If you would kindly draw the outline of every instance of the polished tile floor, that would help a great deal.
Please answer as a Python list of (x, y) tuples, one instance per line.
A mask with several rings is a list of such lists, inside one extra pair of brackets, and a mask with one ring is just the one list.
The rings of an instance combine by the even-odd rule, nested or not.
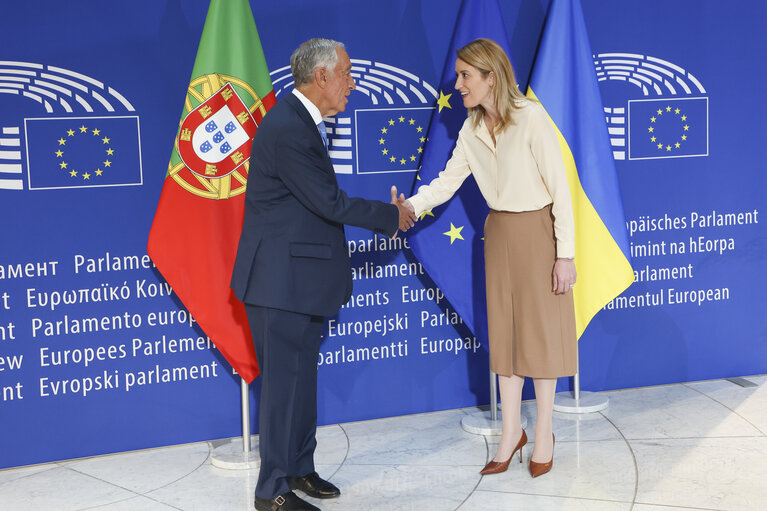
[[(534, 439), (535, 405), (524, 402), (523, 413), (528, 417), (530, 442), (523, 450), (525, 465), (513, 463), (504, 474), (481, 477), (478, 472), (494, 452), (498, 438), (468, 434), (459, 427), (462, 416), (477, 411), (471, 408), (321, 427), (318, 433), (317, 471), (342, 489), (340, 499), (313, 502), (326, 510), (416, 510), (421, 511), (474, 510), (681, 511), (708, 510), (754, 511), (767, 509), (767, 375), (745, 377), (757, 386), (744, 387), (726, 380), (719, 380), (608, 392), (610, 406), (601, 413), (578, 416), (555, 413), (554, 430), (557, 438), (553, 471), (533, 481), (526, 470)], [(185, 445), (0, 471), (0, 510), (194, 511), (251, 510), (257, 470), (224, 470), (211, 465), (211, 452), (220, 442)]]

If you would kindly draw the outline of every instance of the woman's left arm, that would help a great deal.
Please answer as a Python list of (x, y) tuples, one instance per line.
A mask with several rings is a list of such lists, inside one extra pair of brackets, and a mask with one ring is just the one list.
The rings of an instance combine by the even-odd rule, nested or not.
[(574, 260), (565, 258), (557, 258), (554, 265), (552, 273), (553, 291), (556, 294), (563, 294), (570, 290), (576, 282), (577, 276)]
[(568, 291), (575, 282), (577, 276), (574, 262), (575, 250), (575, 233), (572, 204), (570, 189), (557, 135), (543, 107), (534, 110), (531, 114), (529, 126), (532, 152), (537, 164), (539, 172), (552, 200), (552, 213), (554, 217), (554, 230), (557, 246), (557, 258), (552, 272), (553, 288), (555, 293), (560, 294)]

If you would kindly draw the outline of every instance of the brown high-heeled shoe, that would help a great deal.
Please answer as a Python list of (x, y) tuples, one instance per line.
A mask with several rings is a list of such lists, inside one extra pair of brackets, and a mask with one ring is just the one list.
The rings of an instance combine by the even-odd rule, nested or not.
[(523, 428), (521, 436), (509, 459), (504, 462), (498, 462), (491, 460), (480, 472), (480, 474), (484, 475), (501, 473), (507, 470), (509, 464), (515, 453), (519, 450), (520, 463), (522, 463), (522, 448), (528, 441), (526, 433)]
[[(535, 462), (531, 459), (529, 463), (529, 470), (533, 479), (548, 472), (552, 469), (553, 465), (553, 451), (552, 456), (548, 462), (543, 463), (539, 463)], [(552, 435), (552, 439), (553, 445), (555, 442), (555, 438), (553, 433)]]

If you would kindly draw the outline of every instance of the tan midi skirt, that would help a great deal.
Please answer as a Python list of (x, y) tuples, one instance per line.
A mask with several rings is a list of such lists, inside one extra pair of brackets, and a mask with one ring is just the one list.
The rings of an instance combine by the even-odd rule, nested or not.
[(500, 375), (509, 376), (514, 375), (538, 378), (551, 378), (574, 375), (577, 370), (577, 351), (573, 295), (572, 291), (557, 296), (553, 291), (552, 272), (556, 256), (556, 246), (550, 205), (536, 211), (526, 212), (502, 212), (491, 210), (485, 224), (485, 254), (490, 363), (491, 370)]

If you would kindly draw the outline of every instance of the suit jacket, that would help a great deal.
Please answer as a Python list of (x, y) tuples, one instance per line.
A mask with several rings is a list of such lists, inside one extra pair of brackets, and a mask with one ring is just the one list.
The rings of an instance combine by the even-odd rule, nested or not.
[(308, 314), (326, 316), (335, 314), (351, 297), (352, 287), (350, 265), (343, 224), (362, 227), (387, 236), (393, 235), (398, 226), (398, 210), (393, 204), (350, 197), (339, 188), (332, 163), (310, 114), (295, 95), (289, 93), (267, 113), (254, 136), (246, 191), (244, 221), (231, 283), (237, 297), (244, 303)]

